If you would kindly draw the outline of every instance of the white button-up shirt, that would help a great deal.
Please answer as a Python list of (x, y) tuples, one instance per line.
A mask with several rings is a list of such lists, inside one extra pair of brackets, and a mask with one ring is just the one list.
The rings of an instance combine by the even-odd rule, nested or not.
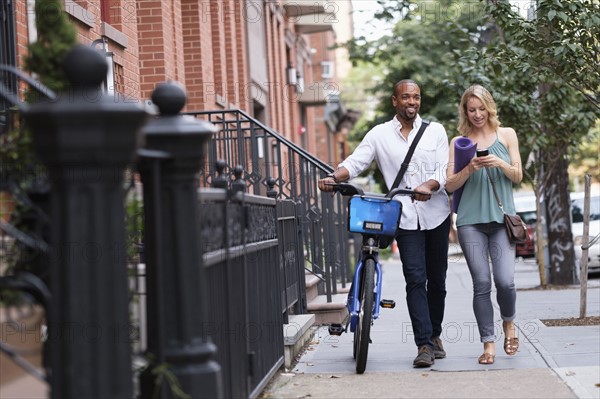
[[(423, 183), (432, 179), (439, 182), (440, 188), (432, 194), (431, 199), (427, 201), (412, 201), (410, 197), (401, 195), (394, 197), (402, 202), (403, 207), (400, 225), (401, 229), (416, 230), (419, 226), (422, 231), (437, 228), (450, 214), (447, 192), (445, 191), (446, 169), (449, 153), (448, 137), (443, 126), (436, 122), (431, 122), (418, 143), (407, 170), (398, 187), (414, 189)], [(390, 121), (376, 126), (369, 131), (354, 152), (339, 165), (348, 169), (351, 179), (363, 172), (375, 160), (388, 188), (393, 184), (409, 149), (422, 123), (422, 119), (418, 115), (407, 140), (401, 133), (401, 122), (395, 117)]]

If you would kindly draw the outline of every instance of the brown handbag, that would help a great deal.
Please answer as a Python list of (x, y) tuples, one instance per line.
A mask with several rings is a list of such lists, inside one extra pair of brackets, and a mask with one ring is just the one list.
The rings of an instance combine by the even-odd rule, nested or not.
[(507, 231), (508, 237), (510, 242), (515, 243), (523, 243), (529, 239), (529, 232), (526, 225), (523, 221), (519, 215), (510, 215), (506, 214), (504, 210), (498, 195), (496, 191), (495, 186), (487, 168), (486, 167), (486, 172), (494, 193), (497, 202), (499, 207), (504, 215), (504, 223)]
[(523, 243), (529, 239), (529, 235), (527, 227), (521, 218), (517, 215), (510, 215), (504, 214), (504, 221), (507, 231), (508, 236), (510, 241), (514, 243)]

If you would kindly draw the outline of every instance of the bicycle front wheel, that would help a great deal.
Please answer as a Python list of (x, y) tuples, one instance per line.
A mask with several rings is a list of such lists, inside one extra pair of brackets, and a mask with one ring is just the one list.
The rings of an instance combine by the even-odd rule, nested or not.
[(363, 271), (362, 282), (360, 292), (360, 302), (361, 306), (357, 326), (355, 330), (354, 341), (356, 353), (356, 372), (360, 374), (364, 373), (366, 367), (370, 338), (370, 331), (373, 320), (374, 292), (374, 285), (375, 263), (373, 259), (367, 259)]

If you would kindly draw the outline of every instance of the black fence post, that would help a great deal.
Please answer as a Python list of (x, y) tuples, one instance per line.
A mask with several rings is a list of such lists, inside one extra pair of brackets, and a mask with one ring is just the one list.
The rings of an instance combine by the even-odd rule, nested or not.
[(232, 194), (239, 192), (245, 193), (246, 191), (246, 183), (244, 179), (242, 177), (244, 171), (243, 166), (239, 165), (234, 168), (234, 174), (235, 178), (231, 184), (231, 188), (230, 190)]
[(119, 100), (102, 92), (99, 87), (108, 72), (105, 58), (91, 48), (81, 45), (67, 53), (63, 65), (67, 76), (73, 85), (72, 90), (62, 93), (56, 101), (35, 103), (23, 114), (32, 130), (34, 148), (47, 167), (52, 184), (50, 203), (51, 229), (50, 284), (51, 298), (48, 315), (48, 364), (52, 398), (131, 398), (133, 393), (127, 268), (126, 263), (123, 178), (126, 165), (131, 162), (140, 137), (138, 130), (148, 115), (139, 106)]
[(197, 174), (206, 155), (205, 147), (216, 129), (214, 125), (189, 116), (178, 115), (187, 100), (183, 87), (173, 83), (164, 83), (157, 86), (152, 95), (153, 102), (158, 106), (161, 115), (147, 124), (144, 130), (147, 143), (145, 149), (146, 154), (163, 154), (157, 160), (150, 157), (142, 158), (140, 167), (144, 190), (146, 230), (148, 344), (147, 350), (150, 360), (148, 368), (141, 374), (140, 385), (142, 398), (171, 398), (178, 397), (176, 390), (180, 389), (191, 398), (222, 398), (222, 385), (220, 367), (215, 360), (216, 346), (204, 338), (207, 327), (206, 306), (201, 250), (200, 231), (198, 216)]
[(223, 160), (217, 160), (215, 164), (216, 175), (213, 178), (211, 186), (213, 188), (218, 188), (227, 190), (229, 184), (227, 179), (224, 175), (224, 170), (226, 166), (226, 162)]
[(276, 183), (275, 179), (271, 177), (269, 179), (268, 177), (267, 184), (268, 187), (267, 192), (267, 197), (277, 199), (278, 193), (276, 189), (274, 188)]

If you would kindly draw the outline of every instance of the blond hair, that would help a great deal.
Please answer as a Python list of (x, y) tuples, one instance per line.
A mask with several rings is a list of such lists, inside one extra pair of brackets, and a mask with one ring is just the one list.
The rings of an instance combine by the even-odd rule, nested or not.
[(481, 85), (472, 85), (463, 93), (459, 107), (459, 119), (458, 130), (463, 136), (467, 136), (471, 132), (472, 126), (467, 115), (467, 103), (472, 98), (477, 98), (482, 102), (488, 113), (488, 123), (494, 131), (500, 126), (500, 122), (497, 116), (497, 109), (496, 104), (490, 92)]

